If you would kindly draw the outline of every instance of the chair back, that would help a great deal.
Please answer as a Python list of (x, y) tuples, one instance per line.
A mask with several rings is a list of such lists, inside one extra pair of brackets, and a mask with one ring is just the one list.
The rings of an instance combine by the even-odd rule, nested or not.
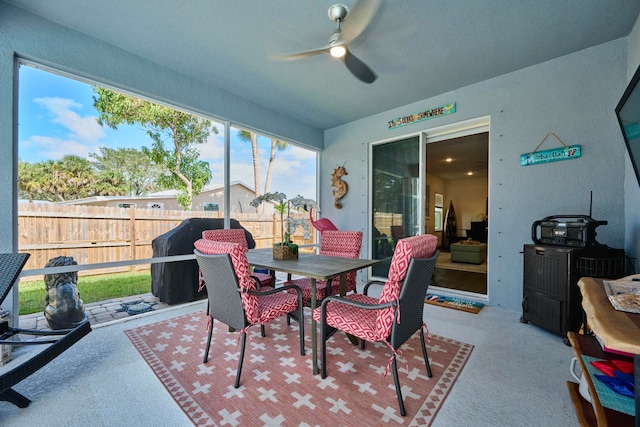
[(30, 256), (30, 253), (2, 253), (0, 256), (0, 304), (2, 303), (8, 294)]
[(196, 249), (194, 252), (200, 269), (204, 278), (208, 296), (208, 315), (238, 330), (244, 328), (246, 324), (240, 293), (229, 254), (221, 254), (215, 255), (203, 254)]
[(244, 229), (230, 228), (232, 229), (218, 229), (204, 230), (202, 233), (202, 238), (208, 240), (212, 240), (222, 242), (236, 243), (242, 245), (245, 252), (248, 251), (248, 245)]
[(406, 275), (400, 290), (399, 301), (399, 322), (393, 323), (389, 342), (394, 348), (398, 348), (412, 336), (423, 325), (423, 311), (425, 304), (424, 302), (427, 290), (431, 282), (439, 251), (437, 250), (430, 258), (412, 258), (409, 265)]
[[(322, 231), (321, 239), (320, 254), (322, 255), (349, 258), (359, 258), (361, 250), (363, 235), (362, 231), (351, 231), (329, 230)], [(352, 271), (347, 274), (346, 279), (346, 287), (347, 291), (355, 290), (357, 271)]]
[[(383, 288), (379, 301), (380, 303), (384, 303), (399, 300), (401, 291), (404, 285), (408, 270), (414, 259), (428, 258), (433, 260), (434, 265), (438, 255), (437, 248), (437, 236), (428, 234), (400, 239), (397, 243), (390, 266), (388, 279)], [(391, 307), (379, 310), (378, 311), (376, 322), (376, 331), (377, 339), (381, 340), (385, 340), (389, 337), (394, 320), (395, 309)], [(426, 292), (426, 287), (424, 293), (418, 299), (423, 306)], [(405, 314), (400, 306), (400, 314), (403, 323), (405, 320)], [(422, 278), (426, 281), (426, 286), (431, 283), (431, 276)], [(412, 275), (412, 280), (420, 280), (417, 276)], [(416, 273), (422, 271), (422, 269), (417, 269)], [(422, 324), (422, 316), (420, 316), (420, 324)]]
[[(205, 255), (227, 255), (230, 260), (235, 279), (233, 283), (243, 291), (257, 289), (257, 285), (250, 275), (250, 267), (244, 249), (240, 244), (234, 243), (213, 241), (213, 240), (200, 239), (194, 243), (196, 250)], [(258, 323), (259, 319), (258, 302), (257, 297), (246, 292), (240, 292), (240, 296), (247, 321), (250, 323)], [(217, 281), (215, 275), (208, 278), (203, 270), (203, 277), (210, 302), (212, 297), (209, 291), (209, 285), (208, 281)]]
[(361, 250), (363, 233), (360, 231), (325, 230), (322, 234), (321, 240), (320, 251), (321, 256), (322, 255), (347, 257), (352, 258), (358, 258)]

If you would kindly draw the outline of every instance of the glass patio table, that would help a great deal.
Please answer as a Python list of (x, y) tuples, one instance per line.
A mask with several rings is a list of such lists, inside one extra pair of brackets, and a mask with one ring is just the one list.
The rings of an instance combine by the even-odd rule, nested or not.
[[(312, 288), (310, 304), (312, 310), (316, 308), (316, 281), (324, 281), (340, 276), (340, 292), (343, 296), (346, 291), (346, 276), (349, 272), (369, 267), (380, 261), (375, 259), (349, 258), (336, 257), (312, 254), (300, 254), (297, 260), (274, 260), (271, 249), (256, 249), (247, 251), (247, 258), (250, 265), (261, 268), (310, 278)], [(312, 359), (313, 373), (318, 375), (317, 344), (317, 337), (316, 322), (312, 315), (311, 322)]]

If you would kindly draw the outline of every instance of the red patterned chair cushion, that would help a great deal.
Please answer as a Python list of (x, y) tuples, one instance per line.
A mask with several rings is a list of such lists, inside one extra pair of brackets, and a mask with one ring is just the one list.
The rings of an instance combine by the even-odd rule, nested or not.
[(204, 230), (202, 233), (202, 238), (204, 239), (217, 241), (224, 242), (237, 243), (243, 246), (244, 252), (248, 251), (248, 244), (246, 238), (245, 233), (243, 229), (213, 229), (211, 230)]
[[(204, 230), (202, 233), (202, 239), (224, 242), (235, 243), (240, 244), (246, 253), (248, 250), (248, 244), (246, 238), (244, 229), (214, 229), (210, 230)], [(253, 272), (252, 275), (258, 278), (262, 286), (273, 286), (274, 280), (270, 274)]]
[[(390, 307), (377, 310), (369, 310), (337, 303), (330, 303), (327, 313), (327, 323), (332, 326), (351, 333), (368, 341), (385, 341), (390, 333), (393, 320), (394, 307)], [(407, 271), (411, 258), (427, 258), (432, 256), (437, 248), (437, 237), (428, 234), (410, 237), (398, 240), (390, 266), (388, 279), (378, 300), (367, 296), (354, 294), (344, 297), (348, 299), (371, 304), (390, 302), (398, 299), (401, 286)], [(314, 319), (320, 322), (320, 308), (313, 311)]]
[[(321, 237), (320, 255), (350, 258), (359, 258), (361, 250), (363, 233), (359, 231), (324, 230)], [(307, 278), (299, 278), (286, 282), (286, 284), (292, 284), (297, 286), (301, 289), (305, 303), (307, 304), (311, 297), (311, 279)], [(352, 292), (356, 290), (356, 271), (352, 271), (347, 274), (346, 281), (346, 292)], [(325, 298), (326, 285), (326, 281), (318, 281), (316, 285), (316, 298), (319, 300)], [(340, 284), (339, 277), (333, 279), (330, 291), (331, 295), (339, 294)]]
[[(366, 310), (357, 308), (344, 304), (334, 303), (330, 303), (326, 320), (327, 324), (345, 332), (371, 342), (378, 340), (376, 332), (377, 310)], [(370, 305), (377, 304), (379, 299), (360, 294), (350, 294), (344, 298), (346, 299), (359, 302)], [(320, 322), (320, 308), (314, 310), (313, 315), (316, 321)]]
[[(243, 306), (247, 320), (251, 324), (260, 324), (267, 323), (274, 318), (279, 317), (297, 309), (298, 303), (296, 294), (291, 294), (287, 292), (281, 292), (269, 295), (252, 295), (242, 291), (241, 296)], [(202, 253), (212, 255), (229, 254), (238, 280), (239, 285), (242, 290), (257, 290), (256, 282), (250, 277), (250, 268), (244, 251), (241, 245), (236, 243), (222, 242), (212, 240), (200, 239), (194, 243), (195, 248)]]

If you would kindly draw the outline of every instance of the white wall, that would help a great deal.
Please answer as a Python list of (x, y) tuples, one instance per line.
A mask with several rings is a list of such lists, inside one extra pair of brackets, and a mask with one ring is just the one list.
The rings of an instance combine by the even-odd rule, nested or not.
[[(624, 247), (624, 143), (613, 111), (627, 83), (627, 38), (601, 45), (506, 75), (332, 129), (326, 130), (320, 181), (321, 199), (326, 200), (331, 197), (328, 174), (334, 165), (346, 163), (350, 192), (343, 200), (343, 209), (339, 212), (327, 204), (323, 204), (323, 215), (332, 219), (340, 229), (366, 229), (367, 221), (367, 148), (372, 142), (483, 116), (490, 116), (489, 157), (489, 251), (488, 292), (489, 304), (519, 310), (522, 297), (522, 245), (531, 243), (531, 224), (549, 215), (589, 214), (589, 194), (593, 189), (593, 217), (598, 220), (607, 220), (609, 225), (598, 227), (598, 242), (617, 248)], [(582, 145), (582, 155), (579, 159), (522, 167), (519, 163), (520, 154), (532, 151), (548, 132), (553, 132), (568, 145)], [(451, 115), (387, 131), (387, 120), (449, 103), (457, 102), (457, 112)], [(557, 142), (549, 139), (540, 149), (558, 148)]]
[(486, 199), (488, 192), (487, 178), (468, 178), (466, 179), (461, 179), (446, 181), (446, 190), (444, 196), (445, 202), (445, 206), (449, 207), (449, 200), (453, 201), (456, 214), (457, 226), (457, 235), (461, 237), (466, 237), (466, 230), (470, 228), (470, 222), (475, 221), (480, 221), (485, 218), (486, 204)]

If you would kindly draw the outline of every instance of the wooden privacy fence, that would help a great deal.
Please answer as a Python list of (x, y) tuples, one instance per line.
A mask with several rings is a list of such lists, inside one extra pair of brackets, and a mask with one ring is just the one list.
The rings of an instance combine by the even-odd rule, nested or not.
[(374, 212), (374, 220), (373, 224), (381, 235), (384, 234), (389, 237), (393, 236), (392, 235), (392, 227), (397, 226), (403, 226), (403, 218), (402, 214), (381, 212)]
[[(18, 216), (19, 252), (27, 252), (31, 255), (24, 269), (35, 269), (44, 267), (51, 258), (63, 255), (73, 257), (80, 265), (150, 258), (153, 256), (151, 243), (153, 239), (171, 230), (188, 218), (223, 218), (223, 212), (199, 211), (186, 211), (155, 209), (125, 208), (80, 205), (66, 206), (50, 204), (18, 203)], [(280, 215), (271, 214), (260, 216), (256, 214), (233, 214), (232, 218), (237, 220), (252, 234), (258, 248), (270, 247), (274, 242), (280, 240)], [(149, 269), (144, 265), (79, 272), (85, 275)], [(298, 244), (316, 244), (315, 233), (311, 233), (310, 240), (304, 240), (303, 231), (300, 227), (292, 238)]]

